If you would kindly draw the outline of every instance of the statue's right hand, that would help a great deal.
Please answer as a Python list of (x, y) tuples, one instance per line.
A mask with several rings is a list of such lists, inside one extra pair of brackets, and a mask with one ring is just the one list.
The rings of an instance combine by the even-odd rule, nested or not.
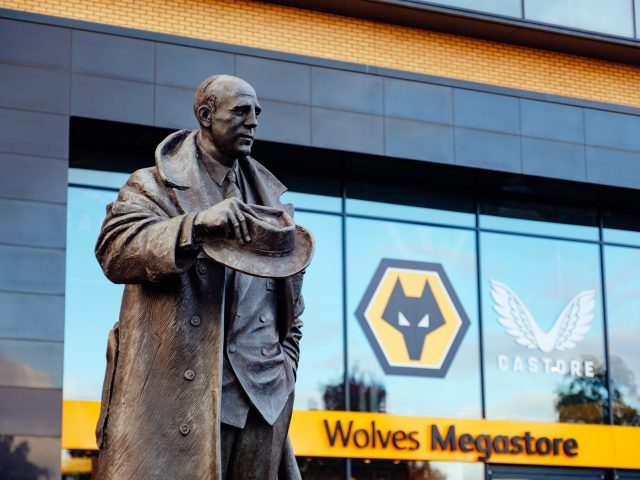
[(246, 224), (246, 220), (245, 215), (256, 215), (250, 207), (236, 198), (229, 198), (205, 210), (198, 212), (194, 220), (194, 230), (197, 237), (218, 236), (225, 235), (233, 238), (234, 237), (242, 244), (251, 240)]

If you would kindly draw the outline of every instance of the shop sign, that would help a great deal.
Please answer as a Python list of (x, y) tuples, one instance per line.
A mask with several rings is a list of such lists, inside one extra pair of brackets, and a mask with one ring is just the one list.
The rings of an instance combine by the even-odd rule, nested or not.
[(455, 355), (470, 322), (441, 264), (388, 259), (382, 259), (355, 313), (372, 346), (383, 369), (388, 374), (444, 377)]
[(575, 348), (589, 330), (594, 317), (595, 297), (595, 290), (585, 290), (578, 293), (565, 305), (548, 332), (542, 329), (526, 305), (508, 285), (491, 279), (490, 284), (494, 310), (497, 314), (497, 321), (505, 328), (505, 333), (513, 337), (516, 343), (531, 353), (510, 355), (504, 353), (497, 355), (496, 361), (499, 370), (504, 371), (565, 375), (576, 377), (595, 377), (595, 364), (593, 360), (581, 358), (558, 358), (556, 352), (568, 352)]

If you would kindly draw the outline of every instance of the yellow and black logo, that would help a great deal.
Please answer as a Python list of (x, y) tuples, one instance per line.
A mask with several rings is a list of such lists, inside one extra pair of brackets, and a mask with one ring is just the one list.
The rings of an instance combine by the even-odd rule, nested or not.
[(470, 322), (441, 264), (388, 259), (382, 259), (357, 309), (356, 314), (385, 372), (391, 374), (444, 377)]

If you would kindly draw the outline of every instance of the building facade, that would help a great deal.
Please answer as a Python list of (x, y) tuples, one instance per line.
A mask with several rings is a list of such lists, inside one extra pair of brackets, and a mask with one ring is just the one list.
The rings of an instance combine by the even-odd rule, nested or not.
[(155, 146), (172, 130), (198, 127), (190, 106), (196, 85), (213, 73), (230, 73), (245, 79), (256, 88), (262, 108), (254, 155), (290, 187), (285, 198), (296, 205), (296, 220), (314, 233), (318, 251), (305, 277), (305, 326), (291, 434), (304, 479), (455, 479), (640, 478), (640, 396), (635, 378), (640, 376), (640, 194), (640, 21), (637, 0), (541, 1), (396, 0), (310, 1), (56, 1), (0, 0), (0, 349), (0, 478), (90, 478), (96, 453), (93, 435), (103, 376), (107, 334), (118, 315), (122, 288), (105, 280), (92, 253), (105, 208), (134, 169), (152, 165)]

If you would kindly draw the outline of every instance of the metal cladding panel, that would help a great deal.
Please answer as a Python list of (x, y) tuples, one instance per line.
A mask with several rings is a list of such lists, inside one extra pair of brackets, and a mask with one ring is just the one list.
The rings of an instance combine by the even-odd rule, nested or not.
[(71, 42), (71, 31), (66, 28), (62, 28), (40, 24), (4, 19), (0, 19), (0, 45), (4, 45), (0, 50), (0, 62), (12, 63), (26, 65), (33, 65), (68, 70), (70, 66)]
[(188, 88), (193, 92), (202, 81), (214, 74), (234, 74), (234, 55), (217, 51), (212, 51), (204, 49), (161, 43), (156, 43), (156, 84)]
[(584, 109), (582, 108), (548, 102), (528, 100), (521, 100), (521, 110), (522, 134), (528, 136), (560, 141), (576, 143), (584, 143)]
[(319, 108), (312, 108), (311, 115), (311, 136), (312, 146), (363, 153), (382, 154), (384, 149), (383, 144), (383, 122), (381, 116), (364, 114)]
[(519, 99), (509, 96), (462, 89), (454, 89), (454, 116), (456, 126), (474, 128), (514, 134), (520, 134), (520, 112)]
[(454, 127), (444, 125), (396, 118), (385, 117), (385, 154), (392, 157), (420, 160), (438, 163), (454, 164)]
[(0, 152), (0, 171), (4, 173), (0, 177), (0, 197), (38, 201), (65, 203), (67, 196), (67, 181), (68, 163), (66, 159), (58, 159)]
[(0, 148), (0, 152), (61, 158), (67, 159), (68, 154), (69, 117), (65, 115), (61, 115), (20, 110), (0, 108)]
[(586, 150), (586, 156), (588, 177), (588, 181), (598, 184), (640, 189), (640, 152), (634, 152), (597, 147), (588, 146)]
[(383, 115), (383, 82), (380, 76), (361, 73), (357, 73), (334, 69), (313, 67), (312, 72), (312, 78), (311, 103), (315, 106), (376, 115)]
[(311, 70), (310, 66), (294, 63), (237, 55), (236, 60), (236, 75), (247, 81), (256, 89), (259, 99), (277, 100), (289, 103), (309, 104), (311, 97), (311, 84), (310, 80)]
[(587, 181), (587, 172), (584, 145), (533, 138), (522, 137), (522, 157), (523, 173), (532, 175), (551, 176), (562, 179), (577, 181)]
[(70, 77), (68, 72), (39, 67), (30, 67), (0, 63), (0, 106), (4, 107), (64, 114), (69, 112), (69, 99)]
[(311, 142), (311, 118), (310, 107), (306, 105), (295, 104), (266, 100), (260, 100), (263, 110), (258, 120), (259, 124), (257, 131), (257, 138), (277, 142), (308, 146)]
[(0, 245), (0, 264), (4, 266), (0, 271), (0, 291), (51, 294), (60, 295), (64, 294), (65, 284), (65, 250), (56, 250), (18, 246)]
[(384, 101), (385, 115), (395, 117), (436, 123), (451, 124), (453, 120), (453, 89), (449, 87), (397, 79), (385, 78), (384, 83)]
[(0, 198), (0, 216), (3, 226), (0, 230), (0, 244), (6, 244), (65, 249), (66, 240), (66, 205), (62, 204), (27, 201)]
[(198, 123), (194, 113), (192, 105), (194, 93), (194, 88), (184, 88), (160, 85), (156, 85), (155, 91), (154, 125), (167, 128), (172, 128), (181, 129), (188, 128), (193, 129), (198, 128)]
[(478, 130), (459, 128), (455, 128), (456, 142), (456, 165), (519, 173), (522, 171), (520, 137), (515, 135)]

